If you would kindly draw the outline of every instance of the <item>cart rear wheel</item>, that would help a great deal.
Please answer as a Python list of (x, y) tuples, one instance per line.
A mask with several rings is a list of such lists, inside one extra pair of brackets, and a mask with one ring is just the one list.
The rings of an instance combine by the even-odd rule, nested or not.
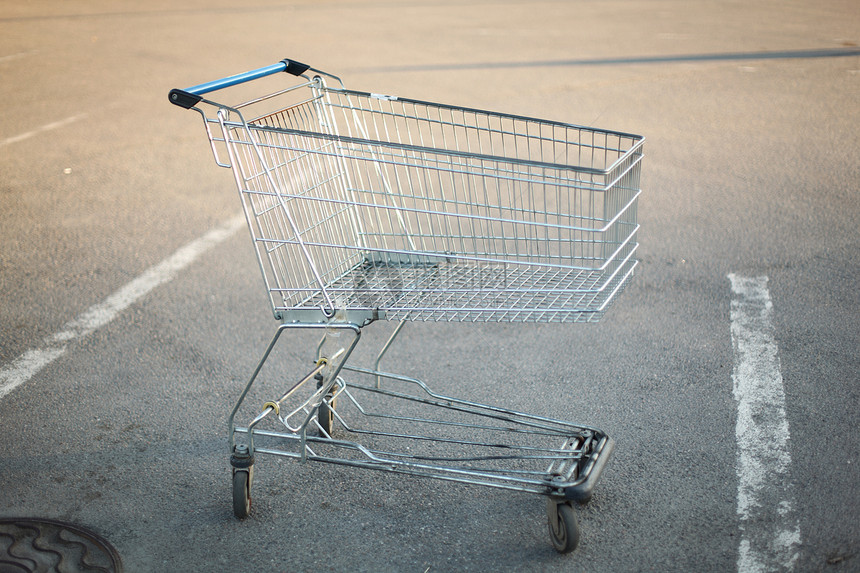
[[(317, 416), (319, 425), (327, 436), (331, 436), (334, 426), (334, 411), (336, 407), (336, 400), (333, 395), (337, 388), (336, 384), (325, 397), (319, 407)], [(323, 380), (321, 375), (317, 375), (317, 388), (322, 387)]]
[(332, 402), (330, 407), (327, 401), (332, 400), (330, 393), (320, 405), (318, 413), (318, 422), (327, 436), (331, 436), (334, 424), (334, 414), (333, 410), (335, 406), (334, 402)]
[(233, 474), (233, 507), (234, 515), (240, 519), (244, 519), (249, 515), (251, 502), (250, 493), (250, 468), (240, 470), (234, 469)]
[(560, 503), (550, 499), (548, 502), (548, 527), (552, 543), (556, 550), (562, 553), (568, 553), (574, 550), (578, 546), (580, 534), (578, 524), (574, 510), (571, 505), (565, 502)]

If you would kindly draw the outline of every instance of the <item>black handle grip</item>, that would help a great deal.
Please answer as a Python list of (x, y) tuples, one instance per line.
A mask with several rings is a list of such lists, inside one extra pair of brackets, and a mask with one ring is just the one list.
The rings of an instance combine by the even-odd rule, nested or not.
[(201, 101), (202, 96), (196, 95), (180, 89), (172, 89), (169, 93), (169, 98), (170, 102), (185, 109), (189, 109)]
[(295, 76), (299, 76), (301, 75), (310, 68), (310, 66), (293, 60), (288, 59), (284, 59), (280, 61), (285, 63), (286, 67), (285, 71)]

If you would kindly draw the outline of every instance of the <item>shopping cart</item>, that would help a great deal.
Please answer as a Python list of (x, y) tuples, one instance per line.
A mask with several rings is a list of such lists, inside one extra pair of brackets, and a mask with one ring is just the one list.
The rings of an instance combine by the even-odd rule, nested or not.
[[(635, 135), (346, 89), (337, 77), (285, 59), (275, 65), (169, 93), (170, 102), (201, 114), (217, 165), (232, 168), (278, 328), (228, 419), (234, 514), (241, 519), (249, 514), (255, 455), (267, 454), (529, 492), (546, 495), (550, 536), (557, 551), (569, 552), (578, 544), (579, 530), (571, 504), (588, 502), (613, 448), (613, 440), (598, 429), (440, 395), (419, 379), (380, 370), (380, 362), (407, 321), (520, 322), (596, 322), (632, 278), (637, 262), (637, 207), (643, 139)], [(246, 426), (236, 425), (237, 414), (283, 331), (318, 328), (321, 334), (312, 369), (277, 398), (265, 402)], [(299, 83), (232, 107), (202, 98), (206, 94), (281, 72), (301, 78)], [(364, 327), (379, 320), (399, 321), (369, 368), (348, 363)]]

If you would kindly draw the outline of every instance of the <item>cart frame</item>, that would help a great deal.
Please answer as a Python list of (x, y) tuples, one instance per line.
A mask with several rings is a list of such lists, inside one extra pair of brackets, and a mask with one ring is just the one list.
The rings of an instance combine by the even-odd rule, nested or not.
[[(587, 503), (613, 449), (614, 441), (598, 429), (434, 393), (422, 380), (381, 370), (380, 362), (408, 321), (597, 322), (631, 279), (637, 266), (639, 174), (644, 139), (636, 135), (346, 89), (338, 78), (291, 60), (168, 94), (172, 103), (201, 114), (217, 165), (232, 169), (274, 315), (280, 324), (228, 417), (235, 515), (248, 516), (255, 454), (267, 454), (546, 495), (549, 531), (554, 547), (562, 553), (575, 549), (580, 535), (570, 502)], [(322, 331), (313, 368), (275, 400), (267, 401), (247, 426), (235, 423), (240, 410), (284, 331), (296, 328)], [(204, 99), (203, 95), (281, 72), (303, 77), (306, 81), (232, 107)], [(399, 322), (368, 369), (348, 363), (365, 327), (379, 319)]]

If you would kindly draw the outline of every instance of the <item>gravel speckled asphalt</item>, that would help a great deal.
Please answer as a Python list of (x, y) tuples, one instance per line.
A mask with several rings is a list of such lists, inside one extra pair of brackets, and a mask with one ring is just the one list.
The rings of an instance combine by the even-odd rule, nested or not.
[[(743, 536), (739, 516), (730, 275), (767, 278), (790, 436), (788, 477), (801, 537), (794, 571), (848, 572), (860, 569), (858, 397), (858, 330), (860, 127), (860, 16), (853, 2), (556, 1), (254, 2), (92, 2), (82, 7), (46, 0), (0, 7), (0, 346), (0, 371), (181, 248), (235, 217), (240, 208), (230, 172), (214, 166), (198, 116), (168, 105), (167, 91), (255, 68), (288, 56), (341, 76), (348, 87), (644, 134), (641, 272), (601, 323), (595, 325), (409, 324), (385, 360), (391, 369), (421, 378), (444, 393), (598, 426), (617, 439), (616, 452), (590, 504), (578, 510), (583, 540), (575, 553), (560, 557), (549, 544), (543, 500), (529, 495), (261, 457), (257, 462), (251, 516), (243, 522), (232, 518), (226, 427), (228, 411), (275, 329), (249, 240), (242, 229), (207, 249), (185, 268), (92, 332), (69, 341), (66, 350), (0, 399), (0, 518), (40, 517), (76, 523), (103, 536), (118, 550), (126, 571), (737, 571)], [(251, 401), (259, 405), (285, 389), (281, 375), (306, 372), (316, 335), (290, 334)], [(393, 326), (382, 322), (365, 329), (355, 360), (365, 363)]]

